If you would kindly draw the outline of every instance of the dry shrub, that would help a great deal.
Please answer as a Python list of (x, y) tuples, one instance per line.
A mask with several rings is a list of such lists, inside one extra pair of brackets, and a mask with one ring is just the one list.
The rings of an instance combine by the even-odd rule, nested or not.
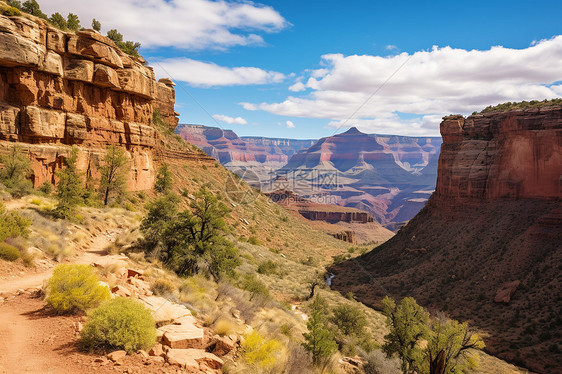
[(110, 299), (110, 292), (109, 288), (100, 284), (99, 279), (93, 268), (88, 265), (70, 265), (64, 264), (56, 267), (51, 278), (47, 281), (47, 297), (46, 301), (57, 313), (68, 313), (87, 310), (96, 307), (102, 302)]
[(158, 296), (174, 296), (177, 289), (176, 285), (171, 281), (167, 279), (163, 278), (161, 278), (154, 281), (151, 286), (151, 289), (154, 294)]
[(214, 323), (213, 328), (214, 332), (219, 335), (222, 336), (226, 336), (232, 334), (236, 332), (236, 324), (234, 323), (230, 320), (226, 318), (220, 318)]
[(367, 361), (364, 365), (364, 370), (366, 374), (399, 374), (401, 373), (399, 360), (396, 358), (390, 358), (386, 357), (385, 353), (380, 350), (375, 350), (363, 356), (366, 361)]
[(153, 346), (156, 341), (156, 331), (154, 321), (150, 311), (143, 306), (139, 301), (121, 297), (117, 298), (103, 304), (98, 308), (89, 314), (88, 322), (85, 325), (81, 335), (82, 344), (86, 348), (91, 350), (104, 349), (123, 349), (129, 353), (134, 352), (140, 349), (147, 349)]

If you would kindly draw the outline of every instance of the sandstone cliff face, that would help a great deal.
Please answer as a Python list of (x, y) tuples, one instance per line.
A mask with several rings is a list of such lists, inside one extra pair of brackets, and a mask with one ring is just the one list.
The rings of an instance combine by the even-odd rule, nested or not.
[[(562, 308), (559, 293), (562, 283), (560, 268), (562, 261), (562, 192), (560, 183), (562, 174), (562, 107), (558, 106), (471, 116), (467, 118), (456, 116), (446, 117), (441, 125), (443, 143), (439, 161), (437, 186), (427, 205), (389, 241), (353, 262), (342, 263), (329, 270), (336, 274), (332, 285), (343, 292), (353, 291), (361, 301), (377, 307), (386, 292), (396, 298), (413, 295), (422, 305), (444, 310), (455, 318), (472, 321), (480, 329), (491, 335), (485, 339), (488, 350), (502, 358), (541, 373), (562, 373), (562, 353), (551, 348), (559, 338)], [(368, 273), (377, 281), (372, 281), (364, 272)]]
[(465, 119), (461, 116), (446, 117), (440, 126), (443, 140), (436, 191), (432, 198), (433, 203), (439, 208), (459, 209), (466, 205), (481, 203), (483, 200), (532, 198), (547, 199), (562, 197), (562, 129), (561, 131), (562, 113), (561, 107), (543, 107), (532, 109), (512, 111), (503, 113), (490, 113), (471, 116)]
[[(71, 145), (79, 146), (79, 167), (96, 178), (98, 162), (103, 155), (105, 146), (110, 144), (124, 146), (131, 160), (129, 182), (129, 189), (151, 189), (154, 178), (153, 152), (158, 138), (157, 133), (152, 126), (152, 117), (155, 109), (159, 110), (163, 119), (173, 129), (178, 122), (174, 111), (175, 93), (172, 82), (168, 79), (156, 82), (152, 68), (143, 65), (143, 60), (130, 57), (117, 48), (111, 40), (92, 30), (86, 30), (75, 33), (63, 32), (50, 26), (43, 20), (33, 17), (7, 17), (0, 16), (0, 141), (20, 142), (31, 155), (35, 186), (40, 185), (45, 181), (54, 182), (54, 171), (62, 165)], [(3, 142), (1, 148), (9, 147), (9, 143)]]

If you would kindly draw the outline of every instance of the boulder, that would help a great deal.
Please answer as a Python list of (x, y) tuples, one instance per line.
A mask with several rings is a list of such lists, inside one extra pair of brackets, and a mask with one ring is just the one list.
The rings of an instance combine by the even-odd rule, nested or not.
[(99, 40), (109, 41), (109, 39), (94, 32), (86, 31), (80, 31), (70, 36), (67, 45), (68, 53), (92, 58), (98, 61), (115, 68), (123, 68), (122, 62), (119, 56), (115, 50), (107, 44)]
[(41, 66), (41, 70), (59, 76), (63, 76), (63, 68), (62, 59), (60, 55), (52, 51), (48, 51), (45, 55), (45, 58)]
[(121, 285), (117, 285), (111, 289), (111, 292), (118, 296), (129, 297), (133, 294), (131, 292), (128, 288)]
[(46, 51), (44, 46), (36, 44), (29, 40), (18, 35), (4, 33), (0, 33), (0, 66), (10, 66), (23, 65), (40, 66), (43, 62)]
[(158, 343), (148, 351), (149, 356), (164, 356), (164, 351), (162, 345), (163, 344)]
[(108, 359), (114, 362), (117, 362), (123, 359), (126, 355), (126, 351), (122, 350), (119, 350), (109, 353), (107, 356)]
[(127, 276), (130, 277), (138, 277), (143, 275), (144, 273), (144, 271), (136, 269), (129, 268), (128, 270), (127, 268)]
[(27, 106), (23, 112), (22, 121), (22, 134), (37, 138), (51, 138), (60, 139), (64, 137), (65, 126), (66, 122), (66, 113), (32, 106)]
[(86, 82), (92, 82), (93, 78), (94, 70), (94, 62), (87, 60), (64, 58), (64, 76), (66, 79), (83, 81)]
[(223, 361), (215, 355), (198, 349), (170, 349), (166, 354), (166, 358), (168, 363), (182, 367), (191, 370), (198, 370), (200, 364), (216, 370), (221, 368), (223, 365)]
[(27, 39), (33, 42), (38, 45), (44, 46), (46, 43), (46, 35), (47, 33), (46, 22), (38, 20), (37, 22), (22, 16), (18, 17), (10, 17), (16, 26), (18, 34)]
[(499, 303), (503, 303), (508, 304), (520, 283), (519, 279), (511, 282), (507, 282), (501, 285), (499, 289), (497, 291), (494, 300), (494, 302)]
[(3, 103), (0, 103), (0, 139), (5, 140), (13, 140), (17, 139), (17, 135), (19, 131), (20, 109), (16, 107)]
[(119, 89), (119, 81), (117, 73), (115, 70), (108, 66), (100, 64), (95, 64), (93, 79), (93, 83), (97, 85), (97, 86), (106, 87), (114, 89)]
[(139, 67), (133, 68), (126, 68), (118, 70), (119, 83), (122, 90), (126, 92), (149, 98), (154, 97), (155, 86), (155, 82), (153, 78), (153, 71), (151, 75), (148, 71), (142, 71)]
[(218, 356), (223, 356), (227, 354), (233, 350), (236, 346), (237, 341), (233, 337), (227, 336), (213, 336), (213, 342), (210, 346), (212, 353)]
[(158, 330), (163, 333), (162, 342), (171, 348), (176, 349), (196, 348), (200, 349), (204, 348), (205, 337), (203, 329), (192, 324), (185, 324), (179, 325), (173, 324), (175, 325), (167, 325), (160, 328)]
[(155, 323), (160, 324), (164, 322), (171, 322), (182, 317), (189, 316), (192, 314), (188, 309), (183, 306), (173, 303), (161, 297), (153, 296), (143, 296), (138, 299), (150, 310), (155, 321)]
[(47, 31), (47, 38), (46, 43), (47, 49), (63, 55), (66, 51), (66, 38), (67, 40), (66, 34), (62, 31), (55, 28), (49, 27)]
[(82, 115), (73, 113), (67, 113), (66, 120), (66, 135), (70, 138), (76, 140), (81, 140), (81, 141), (85, 140), (87, 136), (87, 132), (86, 117)]
[(13, 34), (17, 32), (17, 28), (14, 22), (7, 17), (3, 15), (0, 15), (0, 32)]

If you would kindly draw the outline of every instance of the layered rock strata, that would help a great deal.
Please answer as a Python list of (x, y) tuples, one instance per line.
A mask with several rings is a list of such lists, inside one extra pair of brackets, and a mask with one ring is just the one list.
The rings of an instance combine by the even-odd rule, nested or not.
[(175, 94), (173, 81), (166, 79), (156, 80), (152, 68), (146, 66), (142, 58), (134, 58), (124, 53), (108, 38), (93, 30), (86, 30), (75, 32), (64, 32), (53, 27), (43, 20), (29, 15), (14, 17), (0, 16), (0, 150), (6, 150), (12, 141), (20, 143), (32, 159), (33, 180), (36, 187), (46, 181), (55, 183), (55, 171), (60, 168), (70, 151), (70, 146), (77, 146), (79, 150), (79, 168), (94, 177), (99, 176), (97, 168), (107, 145), (118, 145), (124, 147), (130, 160), (129, 188), (135, 190), (151, 188), (154, 180), (153, 152), (159, 143), (158, 134), (153, 125), (153, 115), (156, 110), (168, 126), (174, 129), (178, 121), (174, 110)]

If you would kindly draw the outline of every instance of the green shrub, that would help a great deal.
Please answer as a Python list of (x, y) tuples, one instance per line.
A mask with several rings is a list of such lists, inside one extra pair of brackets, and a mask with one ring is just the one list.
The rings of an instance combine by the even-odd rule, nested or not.
[(20, 258), (20, 254), (19, 250), (15, 247), (7, 243), (1, 242), (0, 243), (0, 258), (4, 260), (13, 262), (14, 261)]
[(0, 201), (0, 241), (4, 241), (6, 238), (27, 237), (30, 232), (29, 228), (31, 224), (31, 220), (23, 217), (19, 213), (11, 211), (6, 213), (4, 205)]
[(91, 350), (106, 349), (123, 349), (129, 353), (134, 352), (140, 349), (147, 349), (154, 345), (156, 341), (156, 332), (154, 320), (149, 310), (147, 309), (139, 302), (128, 298), (119, 297), (115, 299), (104, 303), (96, 309), (89, 313), (88, 320), (83, 329), (81, 336), (81, 340), (84, 348)]
[(38, 191), (46, 195), (50, 195), (52, 193), (53, 189), (53, 187), (51, 183), (47, 181), (46, 181), (38, 187)]
[(241, 287), (251, 293), (251, 299), (257, 296), (269, 297), (269, 291), (265, 284), (255, 277), (247, 273), (242, 280)]
[(29, 157), (23, 149), (23, 148), (15, 144), (6, 154), (0, 156), (0, 163), (4, 165), (0, 172), (0, 183), (4, 184), (11, 194), (16, 197), (20, 197), (29, 194), (32, 190), (33, 186), (31, 181), (27, 178), (30, 178), (32, 173), (31, 164)]
[(104, 301), (110, 299), (110, 291), (107, 287), (100, 285), (98, 277), (93, 268), (88, 265), (68, 265), (64, 264), (56, 267), (47, 285), (47, 292), (48, 296), (46, 300), (48, 304), (56, 311), (60, 313), (66, 313), (80, 311), (84, 311), (97, 306)]
[(261, 241), (255, 236), (253, 235), (249, 237), (248, 242), (249, 243), (253, 245), (261, 245)]
[(3, 9), (2, 14), (9, 17), (12, 16), (20, 16), (21, 14), (20, 10), (16, 8), (11, 6), (8, 6)]
[(273, 274), (277, 274), (278, 270), (278, 265), (274, 262), (270, 260), (269, 260), (262, 263), (258, 266), (257, 271), (260, 274), (269, 275)]

